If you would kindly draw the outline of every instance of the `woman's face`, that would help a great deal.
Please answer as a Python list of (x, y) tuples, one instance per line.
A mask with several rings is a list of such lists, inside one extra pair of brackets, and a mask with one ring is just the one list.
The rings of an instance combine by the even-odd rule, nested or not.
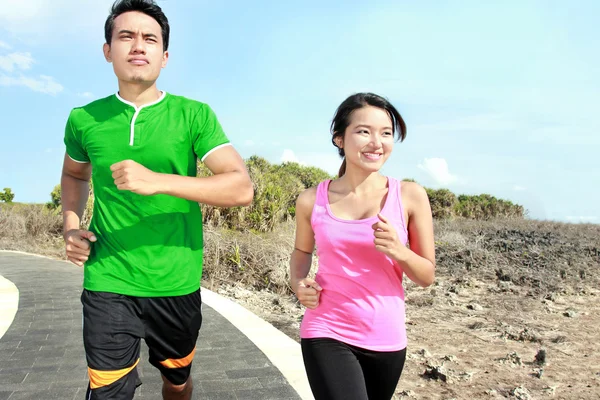
[(336, 143), (339, 147), (344, 149), (347, 165), (351, 164), (356, 167), (368, 172), (375, 172), (379, 171), (392, 152), (394, 144), (394, 134), (392, 121), (387, 111), (376, 107), (366, 106), (352, 112), (350, 117), (351, 121), (343, 136), (336, 139)]

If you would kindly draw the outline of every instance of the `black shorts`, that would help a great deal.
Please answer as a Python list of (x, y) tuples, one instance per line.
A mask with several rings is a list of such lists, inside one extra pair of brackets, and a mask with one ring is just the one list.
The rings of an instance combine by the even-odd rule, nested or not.
[(167, 380), (176, 385), (184, 384), (189, 377), (197, 340), (202, 322), (200, 290), (184, 296), (146, 298), (128, 296), (111, 293), (84, 290), (81, 296), (83, 307), (83, 338), (90, 380), (87, 399), (132, 399), (136, 388), (141, 384), (136, 367), (140, 359), (140, 340), (144, 338), (149, 350), (149, 362), (160, 371)]

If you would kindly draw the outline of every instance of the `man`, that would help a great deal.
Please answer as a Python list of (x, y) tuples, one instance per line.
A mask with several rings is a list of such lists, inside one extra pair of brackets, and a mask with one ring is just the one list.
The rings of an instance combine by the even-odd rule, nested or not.
[[(83, 333), (89, 376), (87, 399), (131, 399), (140, 382), (136, 367), (139, 361), (140, 339), (144, 338), (149, 348), (150, 361), (163, 375), (163, 399), (190, 399), (193, 386), (190, 373), (197, 338), (202, 321), (200, 286), (203, 256), (202, 218), (198, 202), (220, 207), (244, 206), (252, 202), (253, 188), (243, 160), (231, 145), (209, 105), (157, 90), (156, 80), (168, 61), (169, 23), (161, 9), (151, 0), (117, 0), (105, 24), (104, 56), (112, 65), (118, 80), (118, 93), (72, 110), (67, 121), (64, 140), (66, 147), (61, 183), (66, 253), (69, 260), (79, 266), (85, 265), (82, 299), (84, 320)], [(93, 217), (88, 231), (80, 229), (81, 216), (85, 207), (92, 170), (95, 201)], [(196, 177), (197, 158), (203, 161), (214, 175), (204, 178)]]

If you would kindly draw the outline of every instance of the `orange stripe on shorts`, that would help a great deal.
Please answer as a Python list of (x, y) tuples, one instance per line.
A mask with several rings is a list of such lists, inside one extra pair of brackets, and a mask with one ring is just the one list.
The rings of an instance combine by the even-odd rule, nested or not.
[(107, 386), (115, 382), (126, 375), (130, 372), (136, 367), (140, 360), (139, 359), (130, 367), (118, 370), (111, 370), (109, 371), (92, 369), (88, 367), (88, 373), (90, 381), (90, 389), (96, 389), (102, 387)]
[(168, 359), (160, 362), (164, 367), (169, 368), (178, 368), (187, 367), (192, 361), (194, 357), (196, 350), (196, 348), (194, 348), (191, 353), (187, 356), (183, 358), (177, 359)]

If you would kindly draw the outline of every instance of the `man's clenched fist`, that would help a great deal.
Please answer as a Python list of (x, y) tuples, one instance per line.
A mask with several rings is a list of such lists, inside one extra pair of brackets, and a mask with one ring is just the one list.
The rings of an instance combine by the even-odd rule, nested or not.
[(115, 184), (119, 190), (127, 190), (142, 195), (152, 195), (157, 193), (156, 180), (157, 182), (157, 173), (153, 172), (137, 162), (130, 160), (125, 160), (111, 165), (110, 170), (113, 172), (112, 175)]
[(82, 267), (88, 259), (91, 248), (91, 244), (97, 240), (93, 232), (85, 230), (74, 229), (65, 233), (64, 237), (65, 241), (67, 259), (76, 265)]

